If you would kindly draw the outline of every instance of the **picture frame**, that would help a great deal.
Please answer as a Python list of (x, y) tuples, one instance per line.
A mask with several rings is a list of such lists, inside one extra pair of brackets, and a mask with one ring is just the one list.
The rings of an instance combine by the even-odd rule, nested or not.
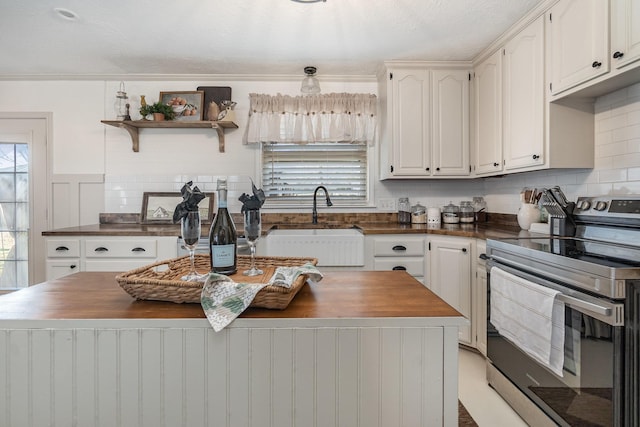
[[(173, 224), (173, 214), (176, 206), (184, 200), (180, 192), (144, 192), (140, 220), (142, 224)], [(207, 195), (198, 205), (201, 217), (202, 224), (208, 224), (212, 223), (215, 212), (215, 192)]]
[(221, 102), (225, 100), (232, 100), (232, 91), (231, 87), (225, 86), (198, 86), (196, 89), (204, 92), (204, 101), (203, 116), (203, 120), (209, 120), (208, 110), (211, 102), (215, 102), (221, 110)]
[[(174, 112), (176, 113), (175, 120), (180, 121), (203, 121), (204, 91), (161, 91), (159, 97), (160, 102), (163, 104), (171, 105), (172, 100), (184, 100), (184, 103), (173, 106)], [(191, 113), (195, 110), (195, 114)]]

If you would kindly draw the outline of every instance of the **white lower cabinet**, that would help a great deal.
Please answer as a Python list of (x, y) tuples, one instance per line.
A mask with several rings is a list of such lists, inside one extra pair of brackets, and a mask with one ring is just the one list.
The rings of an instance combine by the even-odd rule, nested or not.
[(375, 235), (367, 236), (365, 248), (365, 259), (370, 260), (371, 264), (369, 268), (376, 271), (401, 270), (406, 271), (422, 283), (424, 283), (425, 271), (425, 236), (405, 235)]
[(126, 271), (177, 256), (177, 238), (173, 236), (107, 236), (81, 236), (73, 238), (62, 238), (47, 237), (47, 281), (80, 271)]
[[(473, 324), (472, 296), (472, 270), (475, 277), (475, 239), (451, 236), (428, 236), (427, 241), (428, 248), (427, 255), (427, 268), (428, 274), (425, 283), (428, 288), (461, 313)], [(475, 346), (475, 337), (473, 333), (473, 325), (459, 327), (459, 342), (471, 346)]]
[(76, 239), (46, 238), (46, 245), (47, 254), (46, 265), (46, 279), (50, 280), (65, 276), (80, 271), (80, 241), (77, 237)]

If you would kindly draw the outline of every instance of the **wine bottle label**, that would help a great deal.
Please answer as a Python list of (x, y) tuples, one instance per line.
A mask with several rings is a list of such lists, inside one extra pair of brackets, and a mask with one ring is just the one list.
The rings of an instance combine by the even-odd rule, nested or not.
[(235, 259), (235, 244), (229, 244), (227, 245), (211, 245), (212, 266), (216, 268), (233, 266)]

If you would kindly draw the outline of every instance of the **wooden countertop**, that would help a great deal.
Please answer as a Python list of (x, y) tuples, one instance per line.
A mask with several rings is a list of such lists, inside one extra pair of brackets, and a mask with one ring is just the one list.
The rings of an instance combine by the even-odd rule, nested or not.
[[(395, 318), (463, 317), (462, 315), (404, 271), (346, 271), (324, 273), (324, 279), (318, 284), (305, 284), (286, 310), (274, 310), (250, 308), (241, 314), (240, 318), (283, 319)], [(107, 272), (81, 272), (0, 296), (0, 320), (102, 319), (193, 319), (206, 318), (200, 304), (179, 304), (157, 301), (137, 301), (120, 288), (114, 277), (119, 273)]]
[[(337, 228), (354, 227), (362, 231), (364, 235), (375, 234), (435, 234), (485, 239), (490, 238), (499, 238), (516, 237), (529, 234), (516, 227), (493, 223), (465, 224), (443, 224), (439, 227), (432, 227), (426, 224), (418, 224), (404, 225), (393, 222), (359, 222), (352, 225), (346, 224), (335, 225), (328, 228)], [(167, 224), (161, 225), (123, 224), (99, 224), (62, 228), (43, 232), (43, 236), (173, 236), (177, 237), (180, 233), (179, 225)], [(322, 228), (322, 226), (310, 224), (294, 224), (289, 227), (287, 224), (274, 224), (264, 223), (262, 233), (267, 234), (270, 229), (275, 226), (282, 229), (291, 228)], [(203, 228), (203, 235), (208, 235), (208, 227), (206, 224)], [(242, 228), (238, 227), (238, 233), (242, 235)]]

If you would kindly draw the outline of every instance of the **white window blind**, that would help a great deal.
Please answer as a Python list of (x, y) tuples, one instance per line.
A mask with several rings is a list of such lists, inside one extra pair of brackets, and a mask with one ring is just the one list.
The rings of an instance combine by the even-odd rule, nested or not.
[(323, 185), (329, 190), (332, 201), (362, 202), (367, 200), (367, 144), (311, 143), (307, 144), (269, 143), (263, 143), (262, 150), (262, 187), (268, 200), (310, 200), (313, 196), (314, 189), (319, 185)]

